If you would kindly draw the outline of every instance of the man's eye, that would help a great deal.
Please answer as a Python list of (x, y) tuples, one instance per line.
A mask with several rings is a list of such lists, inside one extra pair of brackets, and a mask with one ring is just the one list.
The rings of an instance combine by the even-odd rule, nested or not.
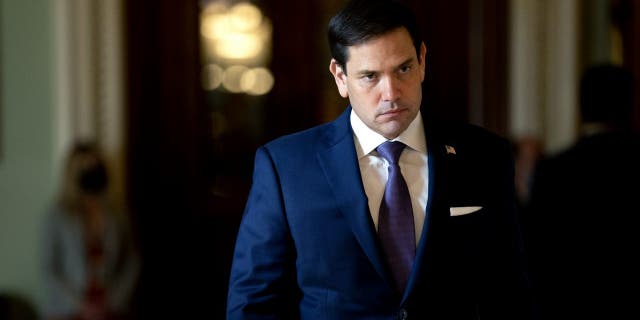
[(410, 71), (411, 69), (411, 67), (409, 66), (404, 66), (399, 69), (400, 73), (406, 73)]
[(376, 75), (372, 73), (368, 74), (364, 74), (363, 77), (363, 78), (368, 80), (372, 80), (376, 78)]

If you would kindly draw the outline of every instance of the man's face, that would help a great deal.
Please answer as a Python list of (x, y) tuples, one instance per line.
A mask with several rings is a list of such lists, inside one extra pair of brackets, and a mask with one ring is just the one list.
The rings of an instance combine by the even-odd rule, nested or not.
[(417, 56), (411, 37), (405, 28), (399, 28), (358, 45), (348, 47), (348, 60), (346, 64), (346, 72), (332, 59), (330, 68), (342, 97), (349, 98), (354, 111), (363, 122), (370, 128), (388, 139), (394, 139), (405, 130), (418, 114), (421, 105), (422, 93), (421, 85), (425, 75), (425, 64), (426, 46), (422, 44), (420, 50), (420, 57)]

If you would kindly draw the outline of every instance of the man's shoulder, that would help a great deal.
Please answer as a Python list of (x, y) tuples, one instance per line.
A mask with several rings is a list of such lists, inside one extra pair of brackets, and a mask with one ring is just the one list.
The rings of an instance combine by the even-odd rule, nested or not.
[(306, 148), (315, 146), (320, 142), (330, 129), (331, 122), (327, 123), (321, 124), (303, 130), (283, 135), (268, 142), (263, 147), (270, 150), (288, 150), (293, 149), (300, 150), (300, 148)]
[(289, 150), (293, 148), (297, 150), (308, 148), (316, 148), (316, 147), (335, 142), (335, 140), (345, 136), (350, 132), (348, 117), (344, 117), (346, 112), (336, 119), (329, 122), (324, 123), (299, 131), (287, 134), (274, 139), (266, 143), (264, 147), (270, 150)]
[(294, 143), (302, 143), (307, 142), (311, 140), (317, 139), (318, 136), (322, 136), (327, 129), (330, 123), (322, 123), (324, 124), (319, 124), (312, 127), (297, 131), (285, 134), (273, 139), (265, 144), (267, 146), (272, 146), (283, 145)]

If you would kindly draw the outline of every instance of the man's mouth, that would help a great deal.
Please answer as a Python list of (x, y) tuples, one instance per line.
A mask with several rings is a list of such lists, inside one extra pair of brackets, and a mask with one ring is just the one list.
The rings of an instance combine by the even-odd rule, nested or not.
[(407, 110), (406, 109), (402, 109), (398, 108), (399, 109), (392, 109), (385, 111), (380, 114), (380, 116), (394, 116), (403, 112)]

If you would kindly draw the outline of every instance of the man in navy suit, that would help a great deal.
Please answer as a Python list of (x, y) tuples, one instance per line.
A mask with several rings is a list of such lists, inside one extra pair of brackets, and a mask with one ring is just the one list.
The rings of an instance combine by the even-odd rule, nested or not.
[[(341, 96), (349, 99), (350, 104), (341, 116), (332, 122), (277, 139), (257, 149), (253, 183), (237, 238), (229, 286), (227, 313), (229, 319), (524, 319), (529, 311), (526, 275), (524, 271), (518, 221), (516, 217), (512, 158), (508, 142), (482, 129), (467, 125), (437, 126), (421, 116), (422, 84), (425, 75), (426, 47), (419, 35), (414, 17), (407, 8), (391, 1), (350, 1), (329, 23), (329, 42), (333, 58), (329, 66)], [(389, 161), (382, 157), (377, 147), (388, 141), (399, 141), (405, 146), (398, 161), (410, 198), (412, 228), (405, 234), (390, 234), (411, 239), (411, 262), (403, 279), (397, 282), (390, 252), (379, 234), (383, 224), (381, 202), (386, 199), (385, 186), (391, 174)]]

